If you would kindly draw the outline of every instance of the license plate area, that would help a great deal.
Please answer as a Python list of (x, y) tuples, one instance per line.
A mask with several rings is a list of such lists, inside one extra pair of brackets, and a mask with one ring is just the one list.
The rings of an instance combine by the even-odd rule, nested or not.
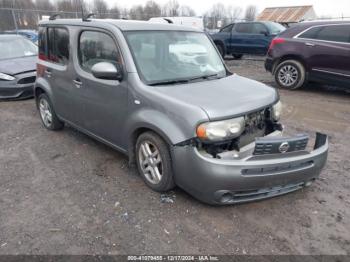
[(301, 151), (305, 150), (309, 140), (309, 136), (304, 134), (300, 134), (293, 137), (266, 137), (256, 138), (255, 143), (255, 148), (253, 154), (254, 155), (279, 154), (283, 154), (289, 152)]

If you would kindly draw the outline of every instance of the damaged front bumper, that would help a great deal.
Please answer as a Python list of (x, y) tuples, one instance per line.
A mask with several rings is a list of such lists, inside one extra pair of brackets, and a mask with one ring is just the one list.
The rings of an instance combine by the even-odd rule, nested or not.
[(245, 148), (236, 153), (232, 152), (227, 152), (221, 155), (220, 158), (213, 158), (197, 149), (197, 147), (191, 146), (174, 146), (172, 151), (173, 159), (173, 166), (175, 174), (175, 180), (177, 184), (199, 200), (211, 204), (230, 204), (254, 201), (272, 197), (288, 193), (302, 188), (311, 184), (319, 175), (327, 160), (328, 148), (328, 139), (326, 135), (317, 132), (313, 150), (311, 152), (304, 150), (283, 153), (265, 154), (255, 154), (256, 142), (252, 143)]

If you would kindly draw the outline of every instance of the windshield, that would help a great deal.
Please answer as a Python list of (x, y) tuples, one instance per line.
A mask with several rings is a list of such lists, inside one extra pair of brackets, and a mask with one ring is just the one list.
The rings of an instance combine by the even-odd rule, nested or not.
[(207, 79), (210, 77), (220, 78), (226, 76), (226, 70), (219, 55), (214, 47), (212, 43), (204, 33), (180, 31), (130, 31), (125, 34), (138, 69), (139, 73), (143, 79), (148, 84), (154, 84), (168, 82), (185, 81)]
[(266, 22), (267, 27), (268, 27), (271, 34), (275, 34), (276, 35), (284, 31), (286, 28), (280, 24), (273, 22)]
[(37, 51), (38, 47), (29, 40), (23, 37), (17, 36), (2, 36), (0, 39), (0, 59), (2, 60), (16, 58), (29, 56), (33, 56), (37, 55)]

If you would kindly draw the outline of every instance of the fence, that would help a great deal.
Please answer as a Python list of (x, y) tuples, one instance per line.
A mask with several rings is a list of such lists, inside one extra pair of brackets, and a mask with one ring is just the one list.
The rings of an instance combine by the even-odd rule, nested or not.
[[(82, 13), (78, 10), (74, 12), (61, 12), (50, 10), (38, 10), (26, 9), (4, 8), (0, 8), (0, 31), (24, 29), (36, 29), (40, 20), (46, 19), (50, 16), (58, 13), (63, 18), (82, 18)], [(119, 19), (123, 18), (141, 20), (147, 20), (152, 17), (159, 17), (159, 14), (149, 14), (147, 13), (137, 14), (125, 11), (121, 12), (115, 13), (112, 12), (96, 14), (95, 18), (104, 18)], [(211, 29), (216, 29), (220, 28), (237, 20), (229, 18), (203, 17), (205, 27)]]
[[(8, 30), (28, 29), (32, 29), (37, 30), (38, 22), (43, 19), (48, 19), (48, 17), (54, 14), (59, 13), (61, 18), (81, 18), (82, 14), (79, 10), (67, 12), (61, 12), (50, 10), (38, 10), (26, 9), (4, 8), (0, 8), (0, 32)], [(160, 16), (159, 14), (137, 13), (136, 14), (125, 10), (114, 13), (113, 12), (96, 14), (96, 18), (105, 18), (118, 19), (123, 18), (141, 20), (147, 20), (152, 17)], [(210, 17), (204, 16), (203, 19), (205, 28), (212, 30), (216, 30), (234, 22), (244, 21), (245, 20), (226, 17)], [(349, 18), (344, 17), (334, 18), (334, 19), (341, 20), (348, 20)]]
[[(24, 9), (4, 8), (0, 8), (0, 31), (12, 30), (25, 29), (36, 29), (40, 20), (47, 19), (54, 14), (59, 14), (61, 18), (82, 18), (82, 13), (78, 10), (74, 12), (69, 12), (65, 11), (63, 12), (47, 10), (38, 10)], [(116, 19), (123, 18), (123, 14), (119, 13), (105, 13), (101, 14), (96, 14), (96, 18), (109, 18)]]

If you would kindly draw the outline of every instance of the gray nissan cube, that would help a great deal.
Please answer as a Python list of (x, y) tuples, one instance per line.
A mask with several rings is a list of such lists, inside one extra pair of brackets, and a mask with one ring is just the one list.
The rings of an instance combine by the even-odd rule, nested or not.
[(36, 103), (44, 126), (50, 130), (60, 130), (66, 124), (112, 147), (128, 156), (130, 164), (136, 163), (138, 170), (146, 185), (158, 192), (169, 191), (177, 185), (201, 201), (216, 205), (232, 204), (259, 200), (288, 193), (310, 185), (319, 175), (326, 162), (328, 149), (327, 135), (319, 133), (313, 135), (297, 134), (291, 137), (283, 135), (283, 126), (279, 123), (282, 107), (277, 91), (265, 85), (230, 72), (226, 67), (218, 51), (210, 38), (200, 30), (169, 24), (121, 20), (56, 19), (41, 22), (39, 28), (39, 55), (35, 88)]

